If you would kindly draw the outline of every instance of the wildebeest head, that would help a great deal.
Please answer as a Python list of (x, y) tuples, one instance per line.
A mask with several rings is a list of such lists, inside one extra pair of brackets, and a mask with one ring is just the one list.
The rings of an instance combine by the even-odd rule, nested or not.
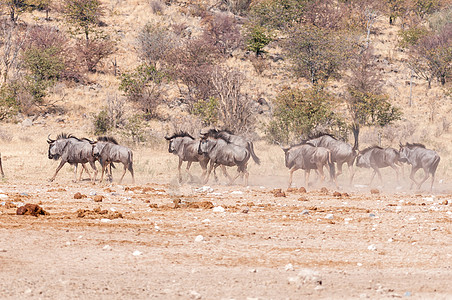
[(399, 161), (403, 163), (407, 163), (408, 161), (408, 157), (410, 154), (410, 148), (405, 145), (400, 144), (399, 157)]
[(208, 138), (202, 137), (199, 143), (198, 152), (199, 155), (206, 154), (208, 153), (209, 147), (209, 141), (211, 144), (211, 142)]
[(91, 143), (93, 148), (91, 149), (93, 150), (92, 152), (94, 157), (97, 158), (99, 157), (103, 149), (107, 143), (105, 142), (101, 142), (97, 141), (92, 143)]
[(49, 145), (48, 154), (48, 158), (51, 159), (58, 160), (61, 156), (66, 145), (68, 141), (67, 139), (72, 136), (63, 135), (63, 134), (58, 136), (56, 140), (54, 140), (50, 139), (50, 133), (47, 141)]

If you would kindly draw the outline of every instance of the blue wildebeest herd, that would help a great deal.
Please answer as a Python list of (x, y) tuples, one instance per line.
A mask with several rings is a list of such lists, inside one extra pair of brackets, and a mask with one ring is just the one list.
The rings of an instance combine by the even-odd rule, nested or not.
[[(427, 149), (423, 144), (413, 143), (400, 144), (400, 149), (372, 146), (360, 151), (351, 145), (328, 134), (318, 134), (308, 138), (299, 144), (283, 148), (286, 166), (289, 170), (289, 188), (292, 184), (293, 174), (298, 169), (305, 170), (305, 184), (308, 184), (310, 171), (313, 170), (320, 176), (322, 183), (325, 179), (324, 168), (328, 169), (331, 181), (337, 186), (337, 178), (342, 172), (343, 164), (347, 164), (349, 171), (349, 184), (352, 184), (355, 173), (353, 166), (356, 161), (356, 166), (362, 168), (371, 168), (373, 172), (369, 186), (377, 174), (383, 184), (382, 176), (379, 169), (387, 167), (394, 169), (398, 183), (402, 164), (406, 163), (412, 166), (410, 174), (411, 184), (410, 189), (415, 184), (418, 190), (431, 175), (430, 191), (432, 190), (436, 172), (440, 159), (439, 155), (433, 150)], [(190, 172), (190, 168), (193, 162), (198, 162), (202, 170), (201, 181), (207, 184), (212, 170), (217, 181), (216, 168), (220, 167), (224, 176), (229, 179), (229, 184), (233, 184), (239, 176), (243, 177), (245, 185), (248, 185), (249, 173), (247, 169), (249, 158), (253, 159), (255, 163), (260, 164), (260, 160), (255, 153), (252, 141), (226, 130), (211, 129), (201, 133), (198, 139), (185, 132), (181, 132), (164, 138), (169, 141), (168, 151), (179, 157), (178, 170), (178, 182), (182, 182), (181, 165), (187, 161), (186, 171), (192, 181), (194, 177)], [(55, 140), (48, 138), (48, 157), (55, 160), (62, 159), (50, 181), (53, 181), (64, 164), (68, 163), (75, 166), (74, 181), (77, 181), (77, 170), (78, 164), (83, 164), (79, 179), (80, 181), (84, 169), (94, 183), (98, 172), (94, 161), (99, 161), (102, 168), (101, 183), (105, 172), (111, 181), (113, 163), (122, 163), (124, 167), (119, 183), (123, 180), (125, 174), (129, 169), (134, 183), (133, 154), (129, 148), (119, 145), (113, 137), (98, 137), (96, 141), (85, 138), (80, 139), (72, 135), (60, 134)], [(237, 166), (237, 173), (234, 177), (229, 175), (225, 167)], [(424, 177), (419, 182), (415, 178), (415, 174), (421, 167), (424, 171)], [(94, 172), (92, 177), (85, 163), (90, 164)]]
[[(308, 183), (310, 171), (314, 170), (324, 180), (324, 167), (328, 166), (331, 181), (337, 185), (337, 178), (342, 172), (343, 164), (347, 164), (350, 176), (348, 183), (352, 184), (355, 173), (353, 166), (356, 162), (357, 167), (374, 169), (369, 185), (371, 185), (376, 174), (383, 184), (383, 180), (379, 168), (392, 167), (396, 171), (397, 182), (399, 182), (399, 170), (404, 162), (412, 166), (410, 177), (412, 183), (410, 188), (415, 184), (418, 189), (431, 176), (430, 191), (433, 187), (435, 174), (440, 158), (435, 151), (427, 149), (421, 144), (400, 144), (400, 149), (384, 148), (377, 146), (372, 146), (360, 151), (349, 144), (330, 135), (321, 133), (304, 140), (299, 144), (283, 148), (285, 156), (285, 164), (289, 171), (289, 188), (292, 184), (293, 173), (300, 169), (305, 171), (305, 184)], [(252, 142), (240, 136), (233, 134), (229, 131), (212, 129), (202, 134), (198, 140), (186, 133), (182, 132), (166, 138), (169, 142), (169, 152), (175, 154), (179, 157), (178, 173), (180, 182), (182, 181), (181, 166), (183, 162), (187, 162), (187, 172), (192, 180), (194, 178), (189, 171), (192, 162), (199, 162), (203, 171), (202, 176), (203, 183), (208, 182), (210, 173), (220, 166), (231, 185), (240, 175), (244, 176), (246, 185), (248, 181), (247, 165), (250, 157), (259, 165), (260, 161), (254, 151), (254, 146)], [(226, 171), (225, 166), (237, 166), (237, 176), (231, 177)], [(415, 178), (415, 174), (421, 167), (424, 171), (424, 177), (419, 183)]]
[[(50, 134), (47, 140), (49, 145), (48, 154), (48, 158), (56, 160), (61, 159), (61, 161), (50, 181), (53, 181), (58, 173), (65, 163), (68, 163), (75, 166), (74, 181), (77, 182), (77, 168), (79, 163), (82, 164), (83, 169), (87, 172), (93, 183), (95, 180), (98, 172), (95, 163), (96, 159), (100, 162), (102, 169), (101, 181), (103, 180), (103, 176), (108, 166), (110, 169), (109, 175), (111, 179), (111, 169), (113, 163), (121, 162), (125, 168), (119, 182), (121, 182), (127, 170), (129, 170), (132, 176), (134, 182), (133, 161), (132, 151), (127, 147), (119, 145), (114, 138), (108, 137), (100, 137), (96, 142), (86, 138), (80, 139), (72, 135), (63, 133), (58, 135), (55, 140), (50, 139)], [(85, 163), (89, 163), (94, 171), (92, 178), (89, 171), (86, 167)], [(81, 180), (82, 173), (81, 171), (79, 180)]]

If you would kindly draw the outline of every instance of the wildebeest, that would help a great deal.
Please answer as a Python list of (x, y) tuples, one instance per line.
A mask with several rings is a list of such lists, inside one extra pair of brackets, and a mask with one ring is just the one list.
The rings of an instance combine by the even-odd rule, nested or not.
[(241, 136), (233, 134), (232, 132), (228, 130), (224, 130), (210, 129), (205, 133), (201, 133), (202, 138), (203, 137), (208, 137), (210, 136), (216, 139), (222, 139), (229, 143), (245, 148), (248, 150), (255, 163), (260, 164), (260, 160), (257, 156), (254, 151), (254, 147), (253, 142), (248, 140)]
[(372, 146), (366, 148), (358, 153), (356, 160), (356, 166), (363, 168), (373, 168), (373, 173), (369, 186), (371, 185), (376, 174), (378, 174), (379, 179), (383, 183), (382, 177), (379, 169), (381, 168), (390, 167), (395, 170), (397, 178), (397, 182), (399, 182), (399, 166), (401, 166), (399, 150), (398, 152), (396, 149), (390, 147), (384, 148), (377, 146)]
[[(87, 139), (79, 139), (69, 134), (62, 133), (57, 136), (56, 140), (52, 140), (49, 135), (47, 141), (49, 145), (48, 154), (48, 158), (51, 159), (57, 160), (61, 158), (61, 161), (55, 172), (54, 176), (49, 180), (52, 181), (55, 179), (57, 174), (66, 162), (74, 166), (75, 164), (74, 181), (77, 181), (77, 171), (78, 163), (81, 163), (83, 167), (89, 175), (91, 179), (94, 182), (97, 175), (97, 169), (95, 165), (95, 159), (92, 150), (91, 141)], [(91, 175), (85, 164), (89, 162), (94, 171), (94, 176), (91, 178)]]
[(178, 156), (179, 158), (178, 171), (178, 175), (179, 183), (183, 182), (182, 181), (181, 166), (184, 161), (187, 161), (186, 171), (193, 181), (193, 177), (189, 170), (191, 166), (192, 162), (198, 162), (203, 170), (202, 177), (204, 180), (207, 170), (207, 166), (209, 161), (209, 157), (207, 155), (198, 153), (199, 146), (200, 140), (196, 140), (189, 134), (185, 132), (181, 132), (168, 137), (164, 138), (169, 141), (168, 151)]
[(132, 151), (128, 148), (124, 146), (119, 145), (115, 139), (111, 137), (103, 137), (92, 143), (93, 155), (98, 159), (102, 166), (101, 183), (103, 180), (103, 176), (107, 166), (115, 162), (121, 162), (124, 166), (124, 170), (122, 175), (119, 181), (121, 183), (125, 174), (128, 169), (131, 174), (133, 184), (135, 181), (134, 177), (133, 162), (133, 155)]
[(211, 172), (211, 170), (221, 165), (226, 166), (238, 166), (237, 175), (233, 178), (225, 174), (229, 177), (231, 185), (240, 175), (244, 175), (245, 185), (248, 185), (248, 180), (249, 174), (247, 170), (247, 164), (251, 155), (248, 149), (228, 142), (222, 138), (215, 138), (210, 136), (201, 138), (201, 140), (199, 144), (198, 153), (207, 155), (210, 159), (210, 163), (207, 175), (204, 180), (204, 183), (207, 183)]
[(322, 133), (320, 133), (314, 136), (310, 136), (307, 141), (315, 146), (320, 147), (325, 147), (331, 151), (332, 161), (337, 164), (337, 168), (336, 179), (342, 172), (342, 164), (347, 163), (349, 169), (350, 175), (350, 184), (352, 184), (353, 176), (353, 164), (357, 154), (355, 149), (349, 144), (343, 141), (337, 139), (331, 135)]
[[(414, 182), (416, 185), (419, 190), (421, 186), (427, 179), (431, 173), (432, 178), (431, 183), (430, 190), (432, 190), (435, 177), (436, 170), (440, 161), (440, 157), (435, 150), (426, 149), (424, 145), (416, 143), (411, 144), (407, 143), (404, 145), (400, 144), (400, 159), (402, 162), (406, 162), (412, 166), (410, 175), (410, 179), (413, 181), (410, 187), (411, 189)], [(418, 183), (415, 178), (415, 174), (421, 167), (424, 171), (424, 178)]]
[(293, 174), (296, 170), (301, 169), (305, 171), (305, 185), (308, 185), (309, 175), (311, 170), (316, 170), (321, 177), (321, 181), (324, 182), (324, 173), (323, 168), (328, 164), (331, 179), (335, 181), (335, 168), (332, 159), (331, 151), (329, 149), (322, 147), (317, 147), (309, 143), (304, 142), (301, 144), (295, 145), (290, 147), (282, 148), (285, 153), (285, 164), (288, 169), (289, 167), (289, 188), (291, 187)]

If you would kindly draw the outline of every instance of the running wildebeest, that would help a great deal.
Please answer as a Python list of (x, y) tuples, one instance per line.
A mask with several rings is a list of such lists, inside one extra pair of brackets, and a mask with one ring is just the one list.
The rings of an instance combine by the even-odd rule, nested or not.
[(133, 155), (132, 151), (128, 148), (124, 146), (119, 145), (115, 139), (110, 137), (100, 138), (98, 141), (92, 142), (93, 156), (97, 158), (102, 165), (101, 182), (103, 181), (103, 176), (107, 166), (115, 162), (121, 162), (124, 166), (124, 170), (122, 175), (119, 181), (121, 183), (125, 174), (128, 169), (131, 174), (133, 183), (135, 182), (134, 176), (133, 163)]
[[(435, 150), (426, 149), (424, 145), (416, 143), (411, 144), (407, 143), (404, 145), (400, 144), (400, 159), (402, 162), (406, 162), (412, 166), (410, 178), (413, 181), (409, 188), (411, 189), (414, 182), (416, 185), (419, 190), (421, 186), (427, 179), (431, 173), (432, 178), (431, 182), (430, 191), (432, 190), (436, 172), (438, 165), (440, 161), (440, 157)], [(415, 178), (415, 174), (421, 167), (424, 171), (424, 178), (418, 183)]]
[(352, 184), (353, 177), (354, 173), (353, 168), (353, 164), (357, 154), (356, 149), (349, 144), (343, 141), (338, 140), (331, 135), (322, 133), (320, 133), (314, 136), (310, 136), (307, 141), (315, 146), (320, 147), (325, 147), (331, 151), (332, 161), (337, 164), (337, 172), (335, 176), (337, 178), (342, 172), (342, 164), (347, 163), (349, 169), (350, 175), (350, 184)]
[(373, 168), (373, 173), (369, 186), (371, 185), (376, 174), (378, 174), (379, 178), (383, 185), (382, 177), (379, 169), (381, 168), (390, 167), (395, 170), (397, 178), (397, 183), (399, 183), (399, 167), (401, 167), (400, 156), (399, 152), (395, 149), (390, 147), (384, 148), (377, 146), (372, 146), (358, 152), (358, 155), (356, 159), (356, 166), (363, 168)]
[[(97, 169), (95, 165), (95, 159), (93, 155), (93, 151), (90, 140), (85, 138), (83, 139), (79, 139), (69, 134), (62, 133), (57, 136), (56, 140), (52, 140), (49, 135), (47, 141), (49, 145), (48, 154), (48, 158), (51, 159), (57, 160), (61, 158), (61, 162), (57, 168), (54, 175), (50, 180), (51, 182), (55, 179), (57, 174), (66, 162), (72, 165), (75, 165), (74, 182), (77, 182), (77, 171), (78, 163), (81, 163), (83, 168), (84, 168), (90, 177), (90, 179), (94, 182), (97, 175)], [(94, 175), (91, 179), (91, 175), (85, 164), (89, 162), (94, 171)], [(81, 172), (79, 180), (81, 180)]]
[(199, 146), (200, 140), (196, 140), (189, 134), (185, 132), (181, 132), (169, 137), (164, 138), (169, 141), (169, 146), (168, 151), (178, 156), (179, 158), (178, 171), (178, 175), (179, 183), (183, 182), (182, 181), (181, 166), (184, 161), (187, 161), (186, 171), (190, 177), (193, 182), (193, 177), (189, 170), (191, 166), (192, 162), (199, 162), (203, 172), (202, 175), (203, 180), (207, 172), (207, 166), (209, 161), (209, 157), (207, 155), (198, 153)]
[(330, 176), (331, 180), (335, 181), (335, 167), (332, 158), (331, 152), (329, 149), (322, 147), (317, 147), (304, 141), (303, 143), (286, 148), (282, 148), (285, 153), (285, 164), (288, 169), (289, 167), (289, 188), (291, 187), (293, 174), (296, 170), (301, 169), (305, 171), (305, 185), (308, 186), (309, 175), (311, 170), (315, 170), (321, 177), (321, 181), (323, 182), (325, 177), (323, 169), (328, 163)]
[(199, 144), (198, 153), (207, 155), (210, 159), (210, 165), (204, 183), (207, 183), (211, 172), (215, 168), (221, 165), (224, 166), (238, 166), (237, 175), (233, 178), (226, 174), (230, 180), (229, 184), (232, 184), (240, 175), (244, 175), (245, 185), (248, 185), (248, 180), (249, 174), (247, 170), (247, 164), (251, 155), (248, 149), (228, 142), (222, 138), (215, 138), (210, 136), (208, 137), (203, 137)]
[(249, 152), (254, 161), (259, 165), (260, 164), (260, 160), (257, 156), (254, 151), (254, 147), (253, 142), (250, 141), (241, 136), (236, 135), (232, 133), (232, 132), (228, 130), (223, 130), (211, 129), (205, 133), (201, 133), (202, 138), (203, 137), (208, 137), (210, 136), (216, 139), (220, 138), (224, 140), (228, 143), (230, 143), (247, 149)]

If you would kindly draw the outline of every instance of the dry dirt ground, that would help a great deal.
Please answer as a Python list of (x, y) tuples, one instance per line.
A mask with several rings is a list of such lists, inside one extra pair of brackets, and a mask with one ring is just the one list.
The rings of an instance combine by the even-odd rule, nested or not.
[[(398, 189), (379, 188), (380, 193), (373, 193), (365, 185), (371, 172), (360, 170), (352, 187), (347, 186), (346, 177), (342, 177), (339, 188), (328, 185), (325, 191), (320, 184), (307, 187), (307, 194), (296, 189), (287, 191), (287, 172), (284, 168), (282, 152), (263, 151), (265, 143), (255, 147), (263, 162), (262, 166), (250, 165), (250, 186), (227, 186), (223, 177), (217, 185), (212, 180), (207, 188), (197, 184), (176, 184), (176, 157), (164, 151), (165, 143), (159, 149), (135, 148), (136, 185), (132, 185), (128, 173), (122, 185), (118, 185), (119, 169), (114, 172), (115, 182), (92, 185), (88, 180), (72, 183), (72, 168), (66, 165), (53, 183), (48, 182), (58, 163), (48, 160), (44, 129), (38, 129), (26, 139), (27, 132), (15, 134), (11, 140), (3, 145), (2, 155), (6, 177), (0, 184), (0, 299), (74, 299), (241, 299), (374, 298), (452, 299), (452, 189), (437, 182), (433, 194), (423, 191), (408, 191), (406, 182)], [(16, 215), (17, 207), (26, 203), (38, 204), (50, 215)], [(302, 174), (296, 174), (296, 187), (302, 186)], [(275, 193), (274, 188), (282, 188), (286, 197)], [(199, 175), (199, 167), (194, 166), (193, 173)]]

